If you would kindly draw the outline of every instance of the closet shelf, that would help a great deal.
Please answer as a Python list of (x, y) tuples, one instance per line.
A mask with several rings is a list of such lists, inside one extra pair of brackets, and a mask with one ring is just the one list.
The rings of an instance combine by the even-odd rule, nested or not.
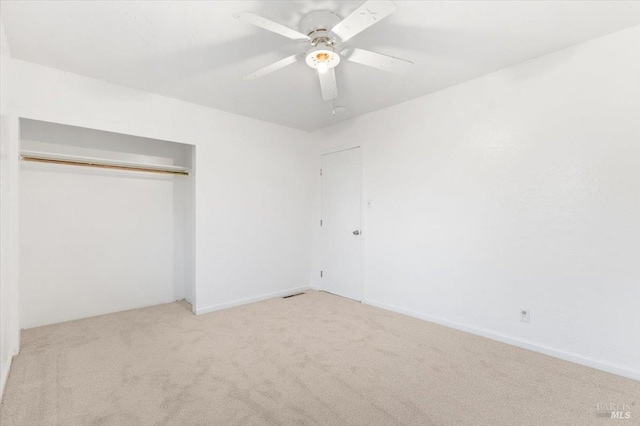
[(103, 168), (133, 171), (171, 174), (188, 175), (190, 170), (188, 168), (177, 166), (142, 163), (114, 160), (107, 160), (98, 158), (61, 154), (24, 150), (20, 153), (22, 161), (28, 161), (53, 164)]

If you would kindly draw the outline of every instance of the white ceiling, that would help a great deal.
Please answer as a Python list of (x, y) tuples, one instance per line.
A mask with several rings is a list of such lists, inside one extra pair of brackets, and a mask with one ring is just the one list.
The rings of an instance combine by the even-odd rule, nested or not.
[(322, 102), (317, 74), (301, 61), (255, 81), (243, 81), (240, 76), (292, 54), (306, 51), (306, 45), (240, 22), (232, 17), (235, 12), (249, 10), (296, 29), (304, 14), (317, 10), (332, 10), (345, 17), (364, 1), (118, 1), (2, 1), (0, 11), (13, 57), (75, 73), (259, 119), (306, 130), (312, 130), (423, 95), (505, 67), (640, 23), (640, 2), (592, 1), (476, 1), (456, 2), (400, 1), (395, 13), (349, 41), (349, 45), (412, 60), (415, 64), (413, 72), (402, 76), (344, 61), (337, 68), (339, 95), (336, 104), (346, 106), (348, 111), (332, 116), (332, 102)]

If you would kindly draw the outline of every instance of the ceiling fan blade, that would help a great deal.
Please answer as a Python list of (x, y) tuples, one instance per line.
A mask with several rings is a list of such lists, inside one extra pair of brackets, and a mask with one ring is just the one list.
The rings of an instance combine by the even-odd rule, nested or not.
[(347, 60), (380, 69), (385, 71), (397, 73), (404, 73), (411, 69), (413, 62), (406, 60), (365, 50), (357, 48), (350, 48), (342, 51), (342, 54)]
[(292, 55), (253, 72), (244, 76), (243, 79), (246, 80), (253, 80), (261, 77), (282, 68), (294, 63), (298, 60), (298, 55)]
[(234, 13), (235, 18), (242, 21), (281, 35), (294, 40), (309, 40), (308, 36), (281, 24), (275, 22), (248, 11)]
[(397, 7), (394, 1), (390, 0), (378, 1), (372, 0), (368, 0), (331, 29), (331, 33), (337, 36), (344, 42), (376, 23), (380, 21), (395, 11)]
[(318, 72), (323, 100), (328, 101), (337, 98), (338, 95), (337, 90), (337, 85), (335, 73), (335, 69), (331, 68), (324, 73)]

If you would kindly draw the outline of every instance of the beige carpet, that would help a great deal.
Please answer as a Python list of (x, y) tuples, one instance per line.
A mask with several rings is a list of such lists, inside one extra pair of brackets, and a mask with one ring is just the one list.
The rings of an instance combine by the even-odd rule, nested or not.
[[(1, 426), (20, 425), (421, 425), (607, 425), (640, 424), (640, 383), (327, 294), (310, 291), (303, 295), (286, 299), (275, 299), (195, 317), (186, 303), (174, 303), (32, 329), (24, 331), (22, 352), (14, 360), (0, 414)], [(632, 420), (614, 420), (596, 413), (597, 403), (632, 403)]]

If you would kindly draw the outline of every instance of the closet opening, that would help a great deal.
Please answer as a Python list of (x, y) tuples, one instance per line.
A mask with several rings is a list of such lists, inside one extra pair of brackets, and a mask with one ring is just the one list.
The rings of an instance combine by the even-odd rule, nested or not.
[(28, 119), (20, 119), (20, 231), (19, 235), (21, 271), (19, 284), (20, 328), (27, 328), (186, 299), (192, 306), (195, 302), (194, 281), (194, 217), (195, 147), (187, 144)]

